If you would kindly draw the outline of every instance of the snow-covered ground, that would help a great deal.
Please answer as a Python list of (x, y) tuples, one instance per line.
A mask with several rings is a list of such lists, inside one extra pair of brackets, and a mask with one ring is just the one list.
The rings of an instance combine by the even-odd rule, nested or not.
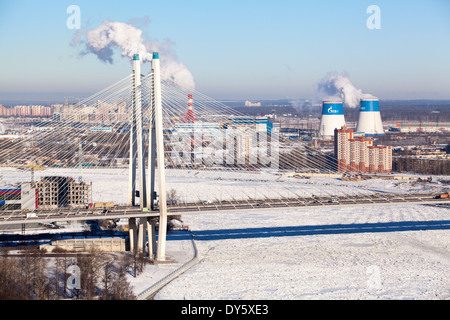
[[(344, 195), (348, 196), (360, 194), (387, 193), (437, 192), (446, 187), (437, 182), (441, 177), (435, 177), (432, 183), (415, 183), (407, 181), (373, 179), (357, 182), (343, 181), (338, 178), (324, 177), (313, 177), (306, 179), (287, 178), (276, 172), (266, 171), (251, 172), (247, 171), (218, 170), (214, 171), (206, 170), (183, 170), (167, 169), (166, 174), (166, 190), (175, 189), (179, 201), (218, 200), (245, 199), (252, 197), (256, 199), (300, 196), (309, 197), (313, 195)], [(92, 184), (94, 202), (106, 202), (113, 201), (118, 204), (126, 204), (128, 197), (128, 169), (100, 168), (50, 168), (43, 170), (36, 170), (33, 177), (37, 182), (41, 177), (55, 175), (71, 177), (78, 181), (80, 179)], [(21, 171), (14, 168), (0, 167), (0, 188), (2, 188), (26, 181), (31, 181), (31, 171)]]
[[(362, 208), (333, 208), (280, 210), (275, 211), (186, 215), (184, 221), (189, 224), (195, 237), (202, 261), (166, 286), (156, 295), (155, 299), (450, 299), (450, 234), (449, 230), (450, 210), (428, 206), (385, 206)], [(437, 226), (431, 221), (443, 221), (447, 230), (433, 230)], [(413, 230), (419, 226), (424, 226), (422, 231)]]
[(166, 263), (152, 264), (146, 264), (142, 273), (135, 277), (128, 273), (128, 280), (133, 289), (133, 293), (137, 296), (152, 285), (170, 274), (191, 260), (194, 256), (194, 250), (190, 234), (185, 231), (177, 231), (169, 233), (167, 237), (166, 252)]
[[(191, 227), (202, 261), (170, 283), (157, 294), (156, 299), (450, 299), (450, 235), (449, 231), (450, 209), (419, 205), (363, 207), (324, 207), (184, 215), (182, 220)], [(433, 177), (433, 183), (418, 183), (403, 181), (374, 179), (358, 182), (342, 181), (336, 178), (314, 177), (307, 179), (286, 178), (276, 173), (190, 170), (167, 170), (167, 189), (175, 189), (180, 201), (240, 199), (250, 197), (254, 198), (323, 195), (347, 195), (381, 193), (439, 192), (448, 187), (437, 182), (440, 177)], [(93, 183), (93, 201), (112, 201), (125, 204), (127, 197), (128, 171), (124, 169), (72, 169), (60, 168), (34, 172), (36, 180), (45, 175), (67, 175)], [(129, 280), (137, 294), (187, 261), (194, 255), (189, 239), (168, 240), (167, 251), (173, 263), (146, 266), (143, 274)], [(0, 168), (0, 187), (30, 179), (30, 173), (11, 168)]]

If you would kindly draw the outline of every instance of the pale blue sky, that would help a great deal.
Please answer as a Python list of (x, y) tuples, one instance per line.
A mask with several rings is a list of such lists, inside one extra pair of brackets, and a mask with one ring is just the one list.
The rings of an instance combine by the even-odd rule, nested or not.
[[(160, 41), (171, 40), (179, 61), (185, 64), (194, 76), (197, 90), (216, 99), (255, 99), (312, 98), (317, 82), (329, 72), (346, 72), (355, 86), (382, 99), (450, 99), (450, 0), (376, 0), (310, 1), (292, 0), (264, 1), (241, 0), (139, 1), (85, 1), (75, 0), (42, 1), (0, 0), (0, 100), (30, 97), (45, 100), (61, 99), (65, 96), (85, 97), (126, 76), (132, 71), (128, 58), (122, 58), (118, 49), (113, 65), (100, 62), (94, 54), (78, 57), (83, 48), (70, 45), (75, 32), (66, 27), (67, 7), (73, 3), (81, 8), (81, 25), (83, 30), (96, 27), (106, 19), (123, 22), (147, 17), (151, 22), (142, 27), (146, 37)], [(366, 27), (367, 7), (373, 4), (381, 8), (381, 30), (370, 30)], [(143, 71), (147, 71), (151, 66), (143, 65)]]

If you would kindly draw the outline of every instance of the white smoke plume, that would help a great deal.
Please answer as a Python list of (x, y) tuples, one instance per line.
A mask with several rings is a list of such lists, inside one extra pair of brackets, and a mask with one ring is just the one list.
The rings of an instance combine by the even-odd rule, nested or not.
[(120, 48), (122, 56), (132, 59), (134, 54), (138, 53), (142, 62), (152, 61), (153, 52), (159, 52), (159, 57), (161, 61), (161, 78), (165, 80), (169, 79), (173, 81), (183, 89), (191, 91), (195, 88), (194, 77), (184, 64), (177, 61), (170, 41), (163, 43), (153, 40), (144, 39), (142, 30), (130, 24), (106, 20), (102, 24), (95, 28), (76, 34), (73, 40), (74, 44), (79, 45), (80, 43), (85, 44), (86, 48), (82, 55), (93, 53), (102, 61), (106, 63), (113, 63), (113, 59), (114, 49)]
[(332, 73), (328, 73), (318, 84), (316, 89), (315, 98), (316, 102), (320, 102), (324, 100), (342, 100), (345, 105), (352, 108), (359, 106), (361, 98), (376, 98), (370, 94), (363, 93), (362, 90), (355, 87), (353, 85), (346, 74)]

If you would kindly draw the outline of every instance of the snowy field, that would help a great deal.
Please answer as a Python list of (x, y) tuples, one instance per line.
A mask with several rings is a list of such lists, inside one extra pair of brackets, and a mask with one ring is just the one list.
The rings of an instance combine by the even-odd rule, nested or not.
[(132, 276), (131, 273), (126, 276), (133, 290), (133, 293), (137, 296), (151, 286), (160, 280), (169, 275), (177, 269), (181, 267), (192, 259), (194, 255), (194, 249), (192, 243), (191, 237), (187, 231), (177, 231), (175, 232), (170, 232), (167, 237), (166, 250), (166, 259), (168, 263), (152, 264), (146, 264), (144, 267), (143, 272), (136, 277)]
[[(288, 178), (277, 172), (261, 171), (257, 172), (221, 170), (214, 171), (204, 170), (182, 170), (168, 169), (166, 173), (166, 188), (176, 190), (179, 201), (220, 200), (246, 199), (250, 197), (258, 199), (302, 196), (309, 197), (313, 195), (348, 196), (362, 194), (385, 193), (394, 193), (439, 192), (446, 188), (437, 181), (443, 177), (434, 177), (433, 183), (413, 183), (406, 181), (373, 179), (357, 182), (343, 181), (338, 178), (324, 177), (312, 177), (308, 179), (302, 179)], [(88, 183), (92, 182), (93, 196), (93, 202), (106, 202), (113, 201), (117, 204), (126, 204), (128, 197), (128, 169), (94, 168), (90, 169), (66, 168), (51, 168), (43, 170), (36, 170), (34, 174), (35, 182), (44, 176), (70, 176), (77, 181), (81, 179)], [(14, 168), (0, 167), (0, 189), (22, 182), (31, 181), (31, 171), (21, 171)]]
[[(299, 209), (257, 212), (187, 215), (182, 219), (192, 228), (202, 261), (166, 286), (156, 295), (155, 299), (355, 299), (450, 299), (450, 209), (413, 205), (409, 206), (387, 206), (369, 207), (365, 209), (347, 208)], [(448, 229), (440, 230), (433, 221), (437, 221)], [(426, 230), (415, 231), (420, 226)]]
[[(423, 205), (385, 206), (307, 208), (186, 215), (181, 218), (192, 229), (202, 261), (166, 286), (156, 295), (156, 299), (420, 299), (450, 299), (450, 209)], [(422, 193), (439, 192), (449, 187), (438, 182), (441, 177), (433, 177), (433, 183), (427, 183), (374, 179), (358, 182), (343, 181), (336, 178), (293, 179), (271, 172), (247, 172), (184, 170), (167, 170), (167, 190), (174, 188), (180, 201), (219, 200), (254, 198), (324, 195), (350, 195), (381, 193)], [(35, 171), (35, 181), (43, 176), (58, 175), (70, 176), (93, 184), (94, 202), (113, 201), (119, 205), (127, 200), (128, 169), (62, 169)], [(193, 253), (191, 240), (168, 240), (167, 252), (173, 263), (148, 266), (143, 274), (130, 280), (136, 294), (140, 292), (190, 259)], [(0, 168), (0, 188), (30, 180), (30, 172), (9, 168)]]

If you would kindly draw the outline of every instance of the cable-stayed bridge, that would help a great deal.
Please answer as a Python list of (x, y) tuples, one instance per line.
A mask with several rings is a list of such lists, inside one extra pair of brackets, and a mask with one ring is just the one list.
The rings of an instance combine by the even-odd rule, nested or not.
[[(158, 248), (152, 248), (160, 261), (165, 259), (165, 235), (168, 216), (232, 210), (272, 210), (282, 208), (319, 208), (323, 206), (344, 206), (442, 203), (449, 199), (434, 199), (434, 192), (415, 194), (391, 194), (389, 190), (369, 190), (350, 185), (343, 186), (329, 183), (310, 184), (306, 174), (304, 180), (286, 177), (291, 172), (335, 172), (334, 161), (327, 155), (305, 144), (293, 144), (281, 137), (275, 124), (266, 118), (251, 118), (194, 90), (186, 90), (171, 80), (160, 80), (159, 57), (155, 52), (152, 62), (152, 71), (146, 75), (141, 74), (139, 56), (134, 57), (132, 74), (76, 104), (61, 106), (51, 120), (35, 123), (23, 138), (3, 142), (0, 158), (1, 196), (0, 224), (48, 221), (126, 218), (130, 219), (130, 242), (137, 247), (137, 233), (148, 231), (148, 237), (155, 237), (155, 216), (159, 222)], [(28, 199), (34, 199), (31, 204), (24, 200), (26, 191)]]

